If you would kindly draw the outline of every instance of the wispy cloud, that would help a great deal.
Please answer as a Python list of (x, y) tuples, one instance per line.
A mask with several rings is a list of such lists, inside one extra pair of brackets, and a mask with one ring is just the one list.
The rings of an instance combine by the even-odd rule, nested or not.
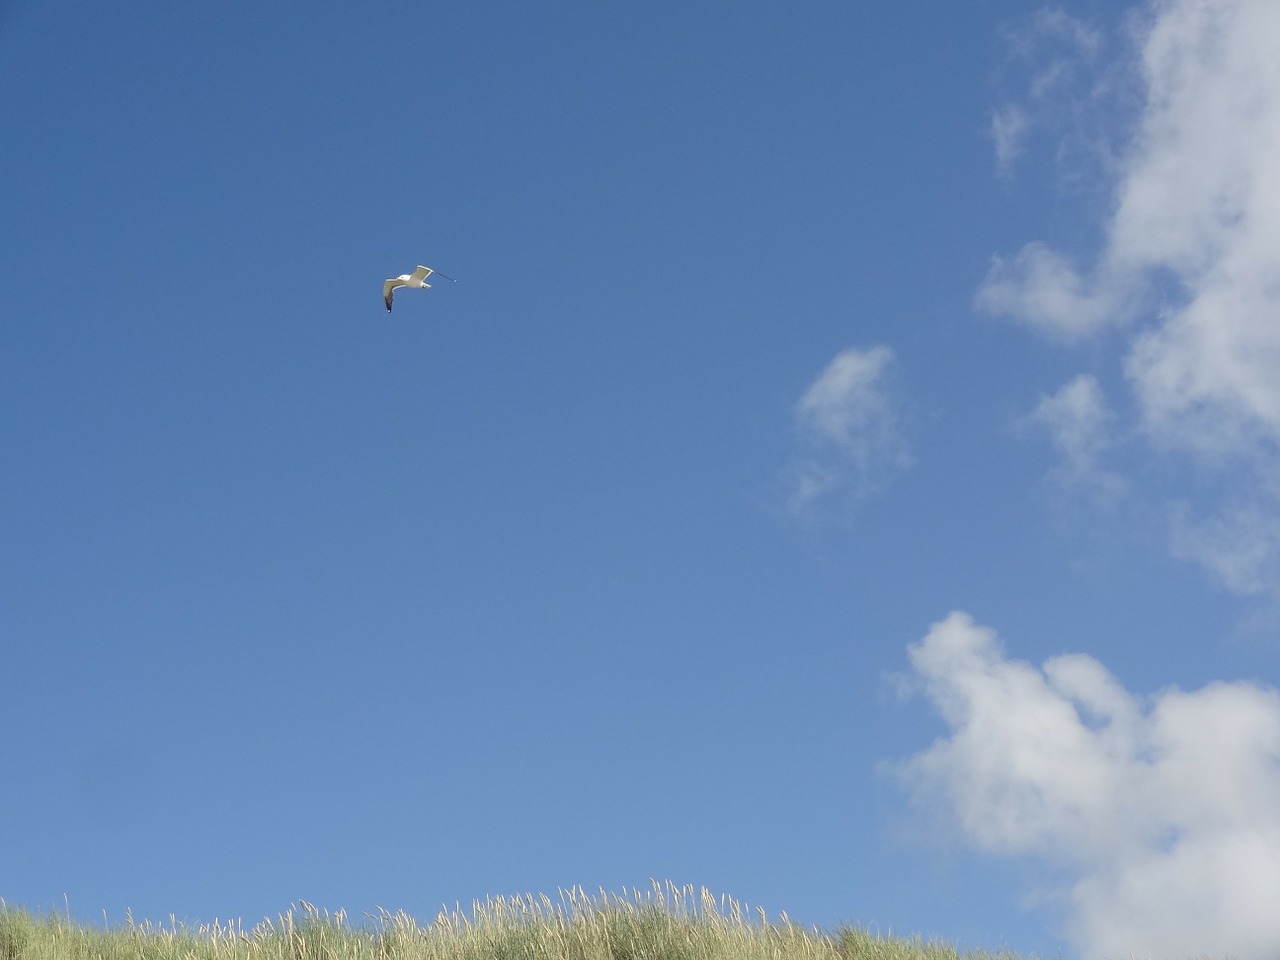
[(994, 855), (1038, 858), (1066, 875), (1067, 935), (1086, 960), (1132, 956), (1163, 958), (1230, 955), (1239, 960), (1264, 960), (1280, 953), (1280, 693), (1251, 683), (1214, 683), (1190, 693), (1172, 687), (1147, 698), (1131, 694), (1094, 658), (1078, 654), (1058, 656), (1039, 666), (1006, 657), (994, 632), (956, 611), (907, 649), (915, 677), (951, 731), (929, 749), (893, 767), (925, 809), (936, 811), (975, 848)]
[(1081, 374), (1063, 386), (1057, 393), (1041, 397), (1035, 408), (1023, 421), (1023, 426), (1040, 430), (1047, 434), (1060, 456), (1059, 466), (1051, 474), (1052, 479), (1069, 492), (1083, 492), (1098, 500), (1112, 503), (1124, 491), (1125, 483), (1119, 475), (1103, 466), (1101, 457), (1112, 444), (1111, 432), (1114, 416), (1107, 406), (1097, 379), (1089, 374)]
[[(1009, 52), (1008, 69), (1017, 69), (1026, 76), (1021, 101), (1007, 101), (992, 111), (991, 132), (998, 170), (1002, 176), (1010, 176), (1016, 163), (1026, 151), (1027, 142), (1039, 128), (1064, 132), (1064, 120), (1069, 122), (1081, 117), (1072, 99), (1083, 77), (1091, 73), (1103, 45), (1103, 35), (1098, 29), (1056, 7), (1046, 7), (1006, 28), (1002, 35)], [(1074, 130), (1068, 134), (1074, 146), (1080, 131)]]
[(1055, 339), (1069, 341), (1085, 338), (1106, 327), (1125, 323), (1132, 315), (1135, 290), (1129, 279), (1100, 274), (1085, 276), (1063, 256), (1041, 242), (1031, 242), (1012, 257), (996, 256), (976, 297), (977, 307), (988, 313), (1013, 317)]
[(795, 407), (800, 449), (791, 466), (788, 506), (793, 513), (803, 513), (820, 499), (839, 494), (855, 501), (875, 492), (913, 461), (901, 429), (901, 416), (888, 385), (888, 375), (895, 358), (891, 349), (882, 345), (863, 350), (851, 348), (840, 352), (811, 384)]
[(1016, 104), (1005, 104), (993, 113), (991, 123), (991, 133), (995, 151), (998, 171), (1002, 174), (1008, 174), (1016, 161), (1024, 151), (1025, 142), (1030, 126), (1030, 121), (1026, 109)]
[[(1101, 231), (1105, 239), (1094, 254), (1076, 259), (1036, 240), (1010, 256), (997, 256), (975, 299), (980, 310), (1012, 318), (1059, 340), (1081, 340), (1105, 330), (1127, 330), (1125, 369), (1137, 429), (1154, 454), (1187, 456), (1202, 470), (1230, 472), (1236, 480), (1232, 504), (1209, 509), (1197, 534), (1183, 520), (1169, 529), (1176, 554), (1202, 563), (1232, 589), (1242, 589), (1257, 578), (1236, 571), (1280, 558), (1280, 538), (1241, 537), (1222, 532), (1234, 524), (1231, 514), (1280, 517), (1280, 501), (1263, 482), (1246, 494), (1238, 481), (1245, 469), (1262, 478), (1280, 469), (1280, 227), (1280, 6), (1270, 0), (1150, 0), (1134, 30), (1132, 74), (1140, 84), (1142, 99), (1111, 166), (1111, 204)], [(1081, 52), (1097, 47), (1092, 39), (1072, 41)], [(1094, 36), (1064, 22), (1065, 35)]]
[(1175, 502), (1168, 509), (1171, 547), (1174, 557), (1197, 562), (1230, 591), (1243, 595), (1275, 595), (1280, 588), (1280, 512), (1254, 495), (1244, 500), (1218, 505), (1209, 516), (1195, 516), (1190, 506), (1184, 502)]

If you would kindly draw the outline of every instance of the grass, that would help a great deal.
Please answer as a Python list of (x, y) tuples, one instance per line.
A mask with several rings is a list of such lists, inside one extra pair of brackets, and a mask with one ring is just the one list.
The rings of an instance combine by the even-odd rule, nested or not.
[(475, 903), (468, 914), (459, 909), (443, 912), (426, 927), (407, 914), (381, 911), (353, 925), (344, 912), (321, 911), (305, 901), (247, 931), (237, 922), (188, 926), (172, 918), (167, 926), (127, 919), (123, 925), (104, 928), (78, 924), (58, 914), (38, 915), (0, 903), (0, 960), (526, 960), (961, 960), (1017, 960), (1010, 954), (960, 953), (950, 945), (874, 935), (848, 926), (829, 932), (803, 928), (783, 916), (770, 923), (763, 910), (748, 911), (730, 897), (715, 898), (708, 890), (655, 883), (649, 891), (589, 896), (579, 888), (561, 893), (558, 901), (532, 894)]

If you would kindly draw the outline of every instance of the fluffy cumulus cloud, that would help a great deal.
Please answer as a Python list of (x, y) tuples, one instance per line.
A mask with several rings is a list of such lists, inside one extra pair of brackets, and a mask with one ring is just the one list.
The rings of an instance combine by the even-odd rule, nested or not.
[[(1133, 47), (1141, 104), (1109, 170), (1114, 180), (1110, 211), (1101, 227), (1105, 240), (1096, 252), (1074, 258), (1038, 240), (995, 260), (977, 295), (977, 306), (990, 313), (1005, 315), (1062, 340), (1077, 340), (1105, 330), (1124, 330), (1125, 370), (1134, 420), (1151, 452), (1189, 458), (1201, 468), (1274, 475), (1280, 464), (1280, 176), (1280, 5), (1272, 0), (1150, 0), (1134, 22)], [(1227, 558), (1230, 518), (1208, 510), (1201, 532), (1183, 525), (1171, 533), (1187, 558), (1218, 557), (1209, 567), (1229, 586), (1258, 583), (1261, 570), (1280, 561), (1280, 540), (1248, 538), (1240, 555)], [(1259, 483), (1253, 494), (1223, 510), (1280, 516), (1274, 485)], [(1015, 147), (997, 138), (997, 153), (1007, 161)], [(1013, 131), (1011, 107), (996, 114)]]
[(1077, 654), (1056, 657), (1039, 666), (1007, 658), (994, 632), (956, 611), (908, 648), (917, 681), (949, 727), (949, 734), (895, 768), (926, 807), (943, 812), (975, 848), (996, 855), (1037, 857), (1049, 861), (1066, 874), (1067, 934), (1085, 960), (1124, 957), (1177, 958), (1230, 955), (1238, 960), (1262, 960), (1280, 955), (1280, 747), (1280, 693), (1249, 683), (1214, 683), (1193, 692), (1170, 688), (1147, 698), (1129, 693), (1095, 658)]
[(856, 501), (874, 492), (912, 462), (901, 428), (901, 417), (886, 380), (895, 356), (887, 346), (877, 346), (864, 350), (849, 348), (838, 354), (817, 377), (798, 402), (795, 411), (802, 450), (791, 465), (789, 507), (794, 513), (802, 513), (824, 497), (842, 494)]
[(1127, 271), (1164, 267), (1177, 277), (1183, 296), (1135, 341), (1128, 368), (1150, 429), (1164, 440), (1198, 449), (1246, 444), (1257, 434), (1280, 439), (1280, 233), (1280, 56), (1280, 6), (1269, 0), (1162, 4), (1144, 48), (1149, 103), (1119, 198), (1108, 257)]

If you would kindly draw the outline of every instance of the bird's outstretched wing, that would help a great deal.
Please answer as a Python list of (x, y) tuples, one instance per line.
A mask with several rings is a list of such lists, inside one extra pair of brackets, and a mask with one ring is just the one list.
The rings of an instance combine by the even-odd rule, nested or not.
[(393, 297), (395, 288), (400, 285), (398, 281), (393, 279), (389, 279), (384, 282), (383, 290), (384, 294), (384, 300), (388, 313), (392, 310)]
[(419, 265), (409, 277), (410, 283), (415, 284), (421, 284), (430, 274), (434, 272), (433, 269), (425, 266)]

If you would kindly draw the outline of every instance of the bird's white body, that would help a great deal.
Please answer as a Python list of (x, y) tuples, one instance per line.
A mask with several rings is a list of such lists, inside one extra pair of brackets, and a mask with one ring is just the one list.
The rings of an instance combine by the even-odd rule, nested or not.
[(405, 274), (395, 278), (386, 280), (383, 287), (385, 304), (389, 313), (392, 309), (394, 291), (400, 287), (423, 289), (430, 288), (430, 284), (426, 282), (426, 278), (436, 271), (431, 268), (419, 265), (412, 274)]

